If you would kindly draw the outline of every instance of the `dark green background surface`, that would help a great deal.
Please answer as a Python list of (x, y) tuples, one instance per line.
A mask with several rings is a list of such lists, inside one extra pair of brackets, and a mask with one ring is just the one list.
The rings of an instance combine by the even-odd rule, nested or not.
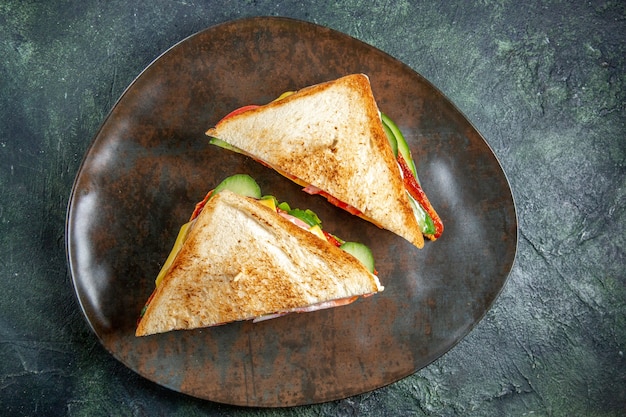
[[(469, 2), (363, 1), (248, 1), (237, 2), (207, 1), (69, 1), (43, 2), (3, 0), (0, 4), (0, 281), (0, 415), (334, 416), (573, 415), (617, 416), (626, 413), (626, 56), (626, 7), (622, 1), (527, 3), (503, 0)], [(248, 409), (202, 401), (161, 388), (125, 368), (103, 349), (81, 314), (68, 273), (64, 242), (65, 213), (74, 177), (93, 136), (120, 95), (142, 69), (172, 45), (197, 31), (224, 21), (256, 15), (281, 15), (309, 21), (349, 34), (400, 59), (435, 84), (468, 116), (493, 148), (509, 178), (518, 209), (520, 236), (517, 260), (507, 284), (493, 308), (468, 336), (436, 362), (403, 380), (377, 390), (340, 401), (285, 409)]]

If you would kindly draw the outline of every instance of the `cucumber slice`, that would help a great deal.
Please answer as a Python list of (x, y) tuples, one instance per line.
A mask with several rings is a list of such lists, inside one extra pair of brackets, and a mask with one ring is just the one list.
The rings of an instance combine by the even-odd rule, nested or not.
[(396, 124), (387, 116), (381, 112), (381, 118), (383, 122), (383, 125), (386, 125), (394, 135), (397, 142), (398, 151), (402, 156), (407, 163), (416, 180), (417, 180), (419, 184), (419, 180), (417, 176), (416, 167), (413, 160), (410, 149), (400, 130)]
[(395, 158), (396, 157), (397, 159), (398, 151), (398, 145), (395, 136), (392, 131), (387, 124), (383, 123), (382, 124), (388, 140), (393, 152)]
[(373, 255), (369, 247), (361, 243), (355, 242), (344, 242), (340, 247), (341, 249), (350, 254), (356, 258), (372, 273), (374, 273), (374, 260)]
[(259, 186), (253, 178), (246, 174), (236, 174), (226, 178), (214, 189), (214, 195), (225, 189), (236, 193), (242, 195), (258, 199), (261, 199), (261, 190)]

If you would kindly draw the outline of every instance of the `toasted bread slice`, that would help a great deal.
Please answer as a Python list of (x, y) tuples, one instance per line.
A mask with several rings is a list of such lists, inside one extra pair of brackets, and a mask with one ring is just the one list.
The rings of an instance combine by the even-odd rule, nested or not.
[(400, 170), (386, 136), (368, 78), (365, 74), (353, 74), (331, 81), (304, 88), (287, 97), (224, 119), (205, 133), (233, 146), (243, 153), (269, 166), (300, 185), (313, 186), (331, 196), (330, 201), (337, 200), (354, 208), (359, 216), (404, 238), (419, 248), (423, 247), (424, 239), (405, 188)]
[(336, 301), (377, 292), (383, 289), (377, 277), (371, 273), (354, 257), (285, 219), (269, 208), (256, 200), (224, 190), (210, 199), (196, 220), (186, 240), (167, 273), (156, 289), (136, 330), (136, 335), (141, 336), (173, 330), (201, 328), (236, 321), (253, 319), (276, 313), (296, 311), (300, 308), (315, 306), (331, 306)]

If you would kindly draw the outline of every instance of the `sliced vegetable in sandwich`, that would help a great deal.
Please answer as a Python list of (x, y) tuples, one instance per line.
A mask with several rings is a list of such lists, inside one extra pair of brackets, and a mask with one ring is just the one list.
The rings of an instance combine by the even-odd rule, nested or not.
[(305, 192), (321, 195), (333, 204), (378, 226), (394, 232), (420, 248), (424, 245), (423, 235), (434, 241), (442, 235), (443, 225), (421, 186), (410, 150), (400, 130), (390, 118), (378, 110), (367, 75), (353, 74), (335, 80), (304, 88), (293, 93), (288, 93), (263, 106), (251, 105), (233, 111), (206, 132), (213, 144), (251, 157), (302, 186)]
[(372, 253), (367, 246), (356, 242), (347, 242), (323, 229), (321, 221), (313, 211), (292, 208), (285, 202), (280, 202), (273, 196), (262, 196), (257, 182), (247, 175), (238, 174), (225, 179), (200, 202), (196, 206), (188, 223), (182, 226), (173, 248), (156, 279), (156, 287), (142, 311), (136, 332), (137, 337), (174, 330), (208, 327), (243, 320), (265, 320), (296, 312), (307, 312), (349, 304), (361, 296), (368, 296), (384, 290), (376, 275)]

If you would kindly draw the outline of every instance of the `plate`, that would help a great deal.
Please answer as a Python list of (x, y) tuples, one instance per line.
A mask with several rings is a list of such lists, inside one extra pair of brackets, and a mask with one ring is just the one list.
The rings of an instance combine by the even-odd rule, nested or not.
[[(93, 140), (76, 177), (68, 208), (66, 245), (73, 284), (84, 315), (106, 350), (130, 369), (162, 386), (197, 397), (228, 404), (273, 407), (317, 403), (343, 398), (379, 388), (414, 373), (451, 349), (485, 315), (504, 285), (515, 258), (517, 239), (517, 219), (509, 184), (492, 150), (472, 125), (446, 97), (412, 69), (378, 49), (339, 32), (310, 23), (283, 18), (259, 17), (224, 23), (198, 33), (178, 43), (148, 66), (121, 96)], [(313, 209), (325, 221), (325, 228), (348, 240), (359, 240), (371, 246), (385, 292), (343, 307), (306, 314), (294, 314), (261, 323), (240, 322), (207, 329), (174, 332), (142, 338), (133, 336), (138, 315), (154, 286), (154, 280), (175, 239), (179, 226), (186, 221), (196, 203), (225, 176), (244, 172), (256, 178), (263, 190), (298, 207)], [(400, 238), (333, 207), (318, 196), (309, 196), (293, 183), (248, 158), (210, 145), (203, 132), (229, 111), (244, 104), (264, 103), (287, 91), (357, 72), (369, 75), (379, 107), (399, 124), (414, 154), (422, 184), (445, 224), (444, 236), (418, 250)]]

